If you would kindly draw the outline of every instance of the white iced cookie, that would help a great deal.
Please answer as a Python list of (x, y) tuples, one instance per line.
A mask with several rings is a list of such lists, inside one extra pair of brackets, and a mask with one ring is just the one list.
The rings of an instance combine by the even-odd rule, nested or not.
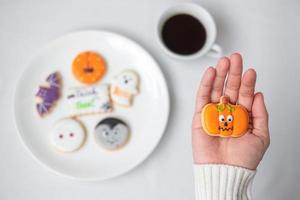
[(106, 118), (98, 123), (95, 129), (95, 138), (97, 143), (99, 144), (104, 148), (108, 150), (114, 150), (125, 145), (127, 142), (129, 138), (130, 132), (128, 127), (126, 123), (121, 120), (116, 118)]
[(90, 114), (111, 112), (112, 110), (112, 104), (109, 95), (109, 85), (105, 84), (101, 85), (95, 85), (89, 86), (73, 87), (68, 89), (66, 93), (66, 96), (68, 112), (71, 116), (76, 116)]
[(51, 142), (54, 147), (58, 150), (62, 152), (72, 152), (80, 148), (83, 144), (85, 140), (85, 131), (82, 125), (77, 121), (73, 119), (65, 119), (58, 121), (53, 127), (51, 131)]
[(111, 83), (110, 92), (111, 98), (113, 102), (119, 105), (127, 107), (131, 105), (134, 97), (136, 95), (139, 93), (138, 89), (139, 83), (139, 78), (136, 72), (130, 70), (126, 70), (121, 73), (114, 78)]

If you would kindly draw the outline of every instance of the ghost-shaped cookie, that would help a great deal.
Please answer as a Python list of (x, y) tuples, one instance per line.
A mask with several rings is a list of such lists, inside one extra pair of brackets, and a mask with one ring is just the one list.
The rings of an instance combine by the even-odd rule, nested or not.
[(111, 83), (110, 92), (111, 98), (114, 103), (123, 106), (128, 107), (132, 104), (134, 96), (138, 94), (139, 93), (138, 89), (139, 83), (139, 78), (136, 72), (130, 70), (126, 70), (121, 73), (114, 78)]
[(81, 123), (76, 120), (72, 119), (63, 119), (56, 122), (51, 131), (51, 143), (55, 148), (57, 150), (61, 152), (72, 152), (78, 150), (83, 144), (85, 140), (85, 132), (84, 128), (81, 124)]
[(101, 121), (96, 125), (95, 130), (95, 139), (97, 143), (105, 149), (110, 150), (114, 150), (119, 148), (125, 145), (126, 144), (128, 140), (130, 135), (130, 131), (129, 128), (126, 123), (119, 119), (115, 118), (106, 118)]

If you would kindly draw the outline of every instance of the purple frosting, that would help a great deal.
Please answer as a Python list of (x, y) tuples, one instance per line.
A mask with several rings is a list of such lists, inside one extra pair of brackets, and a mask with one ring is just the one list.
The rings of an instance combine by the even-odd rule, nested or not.
[(39, 87), (39, 89), (36, 95), (37, 96), (41, 98), (42, 98), (42, 100), (49, 103), (53, 103), (59, 99), (59, 89), (56, 87), (50, 87), (52, 88), (44, 87)]
[(46, 80), (49, 83), (50, 87), (46, 87), (40, 86), (38, 91), (36, 94), (36, 96), (41, 98), (42, 102), (36, 104), (36, 108), (40, 116), (42, 116), (47, 113), (48, 113), (51, 108), (59, 98), (60, 96), (60, 91), (59, 91), (61, 83), (60, 84), (60, 80), (58, 72), (56, 72), (49, 75)]
[(52, 106), (52, 104), (45, 102), (41, 103), (36, 104), (36, 107), (38, 112), (40, 116), (42, 116), (47, 113), (48, 113)]
[(51, 74), (47, 77), (46, 81), (50, 84), (50, 87), (60, 87), (60, 80), (58, 72), (55, 72)]

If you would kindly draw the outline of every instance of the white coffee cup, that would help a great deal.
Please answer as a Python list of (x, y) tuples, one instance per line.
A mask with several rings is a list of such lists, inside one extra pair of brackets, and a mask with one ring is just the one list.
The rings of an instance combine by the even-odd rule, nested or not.
[[(182, 59), (193, 59), (198, 58), (204, 55), (207, 55), (213, 57), (218, 57), (222, 56), (222, 49), (219, 45), (215, 44), (216, 34), (217, 33), (214, 19), (208, 11), (202, 7), (196, 4), (192, 3), (181, 3), (166, 10), (162, 15), (159, 21), (157, 28), (157, 32), (158, 36), (159, 44), (164, 51), (166, 53), (171, 56), (175, 58)], [(162, 29), (166, 21), (172, 17), (179, 14), (187, 14), (192, 16), (198, 20), (202, 23), (206, 31), (206, 39), (205, 43), (201, 49), (194, 54), (186, 55), (177, 54), (170, 50), (166, 46), (162, 38)]]

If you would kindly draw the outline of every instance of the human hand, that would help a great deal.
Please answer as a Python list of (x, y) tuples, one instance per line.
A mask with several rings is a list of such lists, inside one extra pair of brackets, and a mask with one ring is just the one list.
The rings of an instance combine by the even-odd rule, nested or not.
[[(236, 53), (227, 58), (225, 57), (220, 59), (216, 67), (217, 68), (210, 67), (208, 68), (202, 78), (197, 96), (196, 103), (195, 113), (192, 126), (192, 135), (193, 155), (195, 164), (225, 164), (243, 167), (249, 169), (255, 170), (262, 158), (270, 143), (268, 123), (268, 113), (264, 101), (263, 93), (254, 93), (255, 91), (256, 73), (254, 69), (249, 69), (242, 75), (242, 56)], [(242, 105), (248, 110), (250, 118), (250, 124), (249, 129), (246, 134), (238, 138), (225, 138), (209, 136), (204, 131), (201, 124), (201, 110), (207, 103), (214, 102), (219, 102), (219, 98), (223, 95), (228, 96), (232, 104), (238, 103)], [(226, 84), (225, 82), (226, 76), (227, 77)]]

